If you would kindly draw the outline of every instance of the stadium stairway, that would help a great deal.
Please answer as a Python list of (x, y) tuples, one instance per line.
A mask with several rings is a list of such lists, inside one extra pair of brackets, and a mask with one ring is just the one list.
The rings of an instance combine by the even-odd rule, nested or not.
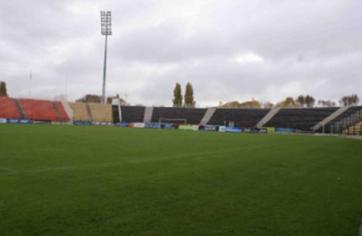
[(345, 112), (350, 108), (348, 107), (341, 107), (321, 121), (314, 126), (312, 127), (312, 131), (316, 131), (323, 127), (327, 124), (332, 121)]
[(66, 115), (69, 119), (70, 120), (74, 119), (73, 118), (73, 110), (71, 108), (69, 103), (64, 99), (63, 99), (60, 101), (65, 113), (66, 113)]
[(120, 103), (118, 106), (117, 104), (118, 116), (119, 122), (123, 122), (122, 117), (122, 109)]
[(16, 99), (14, 99), (15, 101), (16, 106), (20, 114), (20, 119), (25, 119), (25, 114), (23, 109), (21, 105), (20, 106), (20, 102)]
[(273, 108), (258, 122), (256, 126), (257, 128), (261, 128), (267, 123), (279, 112), (281, 108), (279, 107), (275, 107)]
[(211, 118), (214, 114), (216, 110), (216, 108), (208, 108), (205, 113), (200, 123), (200, 125), (205, 125), (209, 122)]
[(362, 107), (354, 106), (352, 106), (344, 113), (337, 119), (332, 121), (327, 127), (327, 132), (336, 133), (343, 133), (341, 134), (347, 133), (347, 134), (351, 133), (351, 135), (358, 134), (358, 130), (355, 130), (359, 128), (358, 124), (362, 121)]
[(267, 122), (264, 126), (267, 127), (284, 128), (288, 128), (306, 132), (311, 132), (311, 127), (318, 123), (324, 119), (337, 110), (337, 108), (281, 108), (278, 113), (273, 116), (271, 120)]
[(153, 107), (146, 107), (145, 110), (143, 122), (146, 123), (148, 123), (152, 121), (153, 109)]
[(62, 103), (58, 101), (54, 101), (56, 102), (53, 102), (53, 107), (58, 117), (58, 121), (61, 122), (66, 122), (70, 121), (70, 118), (64, 108), (64, 107)]
[(359, 122), (362, 118), (362, 107), (358, 106), (349, 106), (347, 110), (326, 124), (323, 128), (323, 132), (328, 133), (343, 133), (343, 130)]
[(57, 106), (55, 102), (52, 102), (53, 109), (56, 115), (57, 119), (57, 121), (61, 121), (62, 116), (59, 111), (58, 112)]

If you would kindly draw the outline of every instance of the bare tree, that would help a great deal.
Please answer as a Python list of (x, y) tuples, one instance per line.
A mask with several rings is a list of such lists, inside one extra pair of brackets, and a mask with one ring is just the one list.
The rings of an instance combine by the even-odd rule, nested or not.
[(252, 99), (252, 100), (243, 102), (239, 105), (242, 107), (245, 108), (261, 108), (262, 106), (261, 102), (260, 102), (256, 100)]
[(299, 95), (296, 100), (297, 103), (302, 107), (309, 107), (309, 108), (314, 106), (315, 102), (315, 100), (312, 96), (308, 95)]
[(225, 108), (241, 108), (241, 103), (237, 101), (229, 101), (231, 102), (227, 102), (223, 104), (222, 103), (220, 107)]
[(313, 108), (315, 104), (315, 100), (312, 96), (308, 95), (306, 96), (305, 97), (305, 103), (306, 107), (311, 108), (312, 106)]
[(299, 95), (296, 100), (297, 103), (300, 104), (301, 107), (304, 107), (306, 103), (306, 97), (302, 95)]
[(359, 103), (359, 99), (358, 95), (354, 94), (349, 96), (344, 96), (340, 99), (339, 103), (343, 106), (349, 106), (358, 105)]
[(351, 97), (352, 104), (354, 105), (358, 105), (359, 103), (359, 98), (357, 94), (353, 94)]
[(289, 108), (293, 108), (298, 107), (300, 106), (298, 102), (296, 101), (291, 97), (288, 97), (286, 98), (282, 101), (277, 104), (278, 107)]
[(76, 100), (77, 102), (90, 103), (88, 102), (95, 103), (101, 103), (101, 96), (97, 95), (88, 94), (86, 95), (81, 98)]

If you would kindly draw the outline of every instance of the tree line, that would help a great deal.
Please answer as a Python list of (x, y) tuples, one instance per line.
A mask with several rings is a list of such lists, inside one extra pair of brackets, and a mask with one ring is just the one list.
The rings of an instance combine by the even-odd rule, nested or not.
[[(90, 94), (88, 94), (76, 100), (76, 102), (87, 103), (102, 103), (102, 96), (98, 95)], [(107, 104), (111, 104), (113, 99), (117, 99), (121, 102), (120, 103), (125, 105), (126, 103), (126, 101), (117, 94), (116, 96), (111, 96), (107, 97), (106, 102)]]
[[(236, 101), (232, 101), (224, 103), (220, 102), (219, 107), (228, 108), (271, 108), (277, 106), (277, 107), (292, 108), (301, 108), (299, 107), (311, 108), (316, 106), (321, 107), (336, 107), (337, 103), (331, 100), (316, 100), (313, 96), (309, 95), (300, 95), (295, 98), (291, 97), (288, 97), (281, 101), (275, 104), (268, 102), (263, 103), (259, 101), (253, 99), (249, 101), (242, 102)], [(185, 94), (183, 95), (180, 83), (176, 83), (173, 92), (173, 96), (172, 103), (174, 107), (195, 107), (196, 102), (194, 98), (194, 92), (192, 84), (188, 82), (185, 87)], [(343, 96), (339, 101), (340, 106), (349, 106), (358, 105), (360, 100), (357, 94), (351, 94), (353, 95)], [(88, 94), (76, 100), (78, 102), (86, 102), (101, 103), (101, 96), (99, 95)], [(0, 96), (8, 96), (7, 87), (5, 81), (0, 81)], [(126, 104), (126, 101), (117, 94), (116, 96), (111, 96), (107, 98), (107, 103), (111, 103), (113, 98), (116, 98), (120, 100), (122, 104)]]
[[(291, 108), (312, 108), (316, 106), (321, 107), (336, 107), (337, 105), (335, 101), (329, 100), (317, 100), (313, 97), (309, 95), (300, 95), (295, 98), (291, 97), (287, 97), (283, 100), (275, 104), (268, 102), (263, 103), (254, 99), (249, 101), (242, 102), (234, 101), (219, 104), (219, 107), (228, 108), (270, 108), (274, 107)], [(351, 106), (359, 104), (359, 99), (358, 95), (354, 94), (347, 96), (343, 96), (339, 101), (340, 106)]]

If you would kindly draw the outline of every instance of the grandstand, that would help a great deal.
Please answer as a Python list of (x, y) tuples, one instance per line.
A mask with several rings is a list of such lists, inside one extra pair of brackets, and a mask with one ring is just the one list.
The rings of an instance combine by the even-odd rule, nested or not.
[(21, 114), (17, 106), (16, 101), (17, 100), (6, 97), (0, 97), (0, 118), (18, 119), (22, 119)]
[(53, 102), (45, 100), (27, 99), (15, 99), (4, 97), (0, 97), (0, 117), (10, 119), (26, 119), (35, 121), (48, 122), (68, 122), (70, 119), (66, 113), (61, 103), (59, 102)]
[(361, 121), (362, 117), (362, 107), (360, 106), (352, 106), (347, 109), (340, 115), (327, 124), (324, 129), (324, 132), (331, 133), (340, 133), (342, 132), (349, 127), (354, 125), (360, 121)]
[(324, 119), (338, 109), (336, 108), (286, 108), (280, 110), (277, 114), (266, 123), (265, 126), (270, 127), (291, 128), (304, 131), (310, 131), (313, 126)]
[(255, 128), (258, 122), (259, 121), (268, 113), (270, 109), (231, 109), (221, 108), (216, 110), (215, 112), (208, 123), (209, 124), (214, 125), (218, 125), (233, 126), (241, 128)]
[(362, 135), (362, 121), (359, 122), (343, 130), (343, 134), (348, 135)]
[(109, 104), (108, 104), (89, 103), (88, 104), (88, 105), (92, 119), (92, 121), (99, 122), (113, 122), (112, 106)]
[(122, 106), (120, 110), (121, 110), (122, 122), (143, 122), (144, 119), (145, 107), (139, 106)]
[(53, 107), (57, 115), (57, 121), (62, 122), (66, 122), (70, 121), (70, 118), (65, 109), (65, 108), (61, 102), (57, 101), (56, 101), (54, 102), (53, 103)]
[(75, 102), (77, 103), (70, 103), (70, 106), (73, 111), (73, 120), (76, 121), (91, 121), (91, 116), (88, 109), (87, 108), (87, 104), (85, 103), (79, 103)]
[[(251, 129), (258, 130), (264, 127), (279, 129), (289, 129), (294, 132), (348, 133), (355, 134), (359, 133), (359, 125), (362, 119), (362, 106), (354, 106), (342, 108), (335, 107), (327, 108), (288, 108), (266, 109), (251, 109), (247, 108), (239, 109), (215, 108), (185, 108), (163, 107), (125, 106), (107, 104), (54, 101), (30, 99), (19, 99), (4, 97), (0, 97), (0, 118), (19, 120), (28, 120), (38, 122), (56, 122), (82, 124), (143, 123), (161, 123), (199, 125), (235, 127), (241, 129)], [(161, 127), (155, 125), (150, 127)]]
[(206, 109), (198, 108), (183, 108), (163, 107), (155, 107), (153, 110), (152, 118), (152, 122), (158, 122), (165, 121), (172, 122), (172, 120), (183, 120), (187, 122), (185, 123), (192, 124), (200, 124), (202, 118), (206, 111)]

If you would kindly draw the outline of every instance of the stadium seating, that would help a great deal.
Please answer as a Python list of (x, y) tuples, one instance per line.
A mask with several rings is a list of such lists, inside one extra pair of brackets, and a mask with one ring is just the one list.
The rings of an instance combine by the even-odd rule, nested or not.
[(0, 118), (19, 119), (21, 118), (21, 114), (17, 107), (15, 99), (10, 98), (6, 97), (0, 97)]
[(53, 102), (53, 106), (55, 111), (56, 111), (58, 118), (57, 120), (60, 121), (64, 122), (68, 122), (70, 119), (67, 114), (61, 102), (57, 101), (55, 102)]
[(145, 107), (141, 106), (121, 106), (122, 122), (143, 122), (144, 117)]
[(214, 114), (211, 118), (208, 124), (215, 125), (228, 125), (232, 123), (234, 123), (235, 128), (236, 127), (243, 128), (254, 128), (259, 121), (271, 110), (269, 109), (233, 109), (221, 108), (216, 110)]
[(350, 135), (362, 135), (362, 121), (359, 122), (352, 126), (348, 128), (343, 131), (343, 134)]
[(88, 103), (89, 108), (91, 113), (92, 119), (93, 121), (98, 122), (113, 122), (112, 107), (110, 104), (89, 103)]
[(29, 119), (36, 121), (44, 121), (48, 122), (53, 121), (60, 121), (60, 119), (57, 114), (51, 101), (42, 100), (28, 99), (19, 99), (19, 102), (24, 112), (26, 118)]
[(337, 122), (345, 118), (346, 118), (356, 112), (360, 110), (362, 110), (362, 107), (360, 106), (353, 106), (351, 107), (346, 111), (342, 114), (330, 122), (332, 123)]
[(200, 124), (201, 120), (207, 109), (193, 108), (184, 108), (162, 107), (155, 107), (153, 110), (152, 118), (152, 122), (168, 121), (172, 122), (172, 120), (185, 120), (186, 123), (191, 124)]
[(72, 108), (73, 112), (73, 120), (76, 121), (91, 121), (91, 118), (89, 112), (87, 108), (87, 104), (85, 103), (81, 103), (75, 102), (77, 103), (69, 103), (71, 108)]
[[(362, 112), (362, 106), (353, 106), (351, 107), (350, 107), (343, 113), (339, 116), (334, 119), (325, 126), (325, 128), (324, 132), (328, 133), (332, 133), (336, 132), (335, 128), (338, 127), (348, 125), (348, 119), (354, 114), (358, 112)], [(346, 121), (345, 125), (344, 122), (344, 121)], [(339, 131), (337, 130), (337, 132), (341, 132)]]
[(311, 128), (319, 122), (337, 110), (337, 108), (283, 108), (270, 120), (263, 126), (267, 127), (286, 128), (291, 128), (304, 131), (311, 131)]
[[(69, 103), (71, 109), (67, 113), (61, 102), (56, 102), (44, 100), (28, 99), (14, 99), (6, 97), (0, 97), (0, 118), (17, 119), (28, 119), (36, 121), (55, 122), (66, 122), (73, 118), (74, 121), (116, 122), (120, 122), (119, 115), (118, 106), (113, 106), (109, 104), (89, 103)], [(311, 128), (339, 109), (335, 107), (333, 108), (281, 108), (263, 127), (288, 128), (304, 131), (311, 131)], [(269, 113), (270, 109), (237, 109), (217, 108), (207, 124), (212, 125), (232, 125), (238, 128), (254, 128), (259, 121)], [(184, 108), (162, 107), (153, 107), (151, 121), (155, 123), (162, 121), (169, 122), (194, 124), (199, 125), (207, 110), (204, 108)], [(344, 111), (335, 118), (318, 130), (329, 133), (362, 134), (362, 106), (353, 106)], [(121, 114), (122, 122), (135, 123), (144, 121), (145, 113), (145, 107), (141, 106), (121, 106)], [(73, 117), (67, 115), (73, 111)]]

